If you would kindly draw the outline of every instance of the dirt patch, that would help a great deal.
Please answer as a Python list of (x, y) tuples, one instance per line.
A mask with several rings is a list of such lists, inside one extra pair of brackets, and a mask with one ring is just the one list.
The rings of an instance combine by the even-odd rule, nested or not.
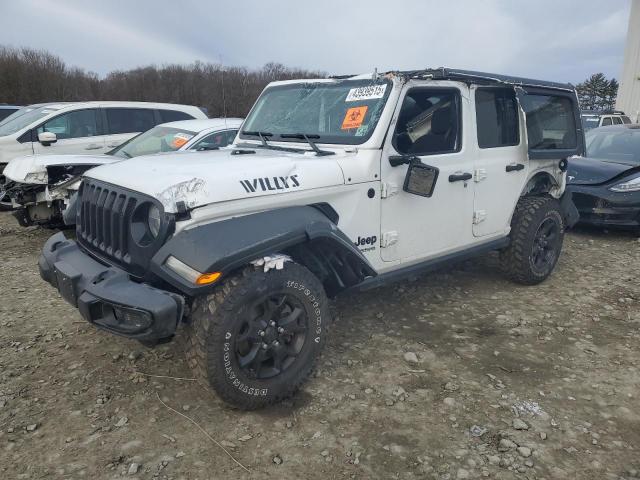
[[(563, 255), (553, 277), (539, 287), (519, 287), (501, 278), (493, 254), (413, 281), (338, 299), (338, 317), (316, 375), (293, 400), (265, 411), (246, 413), (231, 409), (194, 382), (176, 343), (149, 350), (134, 342), (108, 335), (88, 325), (38, 276), (36, 256), (51, 231), (20, 228), (9, 215), (0, 214), (0, 279), (2, 298), (0, 305), (0, 478), (8, 478), (261, 478), (501, 478), (548, 478), (603, 479), (634, 478), (640, 469), (640, 288), (638, 281), (640, 242), (629, 234), (579, 231), (568, 234)], [(252, 472), (246, 473), (190, 421), (166, 408), (158, 399), (192, 419)]]

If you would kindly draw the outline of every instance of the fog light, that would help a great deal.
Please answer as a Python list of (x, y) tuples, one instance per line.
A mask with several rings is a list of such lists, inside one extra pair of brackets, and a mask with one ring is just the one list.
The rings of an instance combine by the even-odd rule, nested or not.
[(150, 313), (146, 311), (116, 306), (114, 306), (113, 311), (116, 323), (113, 327), (123, 332), (135, 332), (144, 330), (150, 327), (152, 323), (152, 317)]

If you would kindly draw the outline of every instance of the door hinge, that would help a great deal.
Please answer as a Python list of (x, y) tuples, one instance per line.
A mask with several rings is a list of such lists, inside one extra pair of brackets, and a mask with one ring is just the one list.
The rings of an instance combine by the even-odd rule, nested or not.
[(476, 183), (481, 181), (485, 179), (487, 177), (487, 173), (486, 169), (480, 168), (482, 169), (475, 169), (474, 172), (474, 180)]
[(473, 212), (473, 224), (478, 224), (485, 220), (487, 215), (486, 211), (484, 210), (478, 210)]
[(398, 239), (398, 235), (397, 231), (388, 231), (390, 232), (385, 232), (382, 234), (381, 243), (381, 248), (385, 248), (394, 244), (397, 243)]
[(381, 198), (387, 198), (397, 194), (398, 190), (398, 188), (396, 184), (383, 182), (381, 185)]

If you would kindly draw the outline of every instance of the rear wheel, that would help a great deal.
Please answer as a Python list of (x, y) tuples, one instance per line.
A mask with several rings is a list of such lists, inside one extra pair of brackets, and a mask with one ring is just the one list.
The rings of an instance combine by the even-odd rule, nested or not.
[(292, 262), (286, 262), (283, 269), (266, 272), (250, 267), (229, 278), (212, 293), (195, 299), (192, 310), (191, 321), (186, 327), (186, 351), (187, 361), (201, 381), (215, 390), (222, 399), (234, 406), (244, 409), (256, 409), (278, 402), (292, 395), (311, 373), (324, 343), (329, 316), (328, 302), (322, 284), (308, 269)]
[(501, 252), (501, 265), (504, 272), (513, 280), (519, 283), (531, 285), (539, 283), (546, 279), (552, 272), (558, 260), (562, 248), (564, 233), (564, 226), (559, 203), (556, 199), (548, 196), (522, 197), (518, 203), (511, 222), (511, 244)]

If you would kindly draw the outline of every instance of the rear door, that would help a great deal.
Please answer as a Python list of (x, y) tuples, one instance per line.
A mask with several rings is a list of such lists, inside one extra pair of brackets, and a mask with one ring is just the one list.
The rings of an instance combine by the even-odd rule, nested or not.
[(512, 87), (473, 87), (473, 102), (475, 109), (475, 132), (476, 140), (474, 146), (476, 148), (474, 178), (475, 185), (473, 229), (474, 236), (479, 237), (506, 231), (509, 225), (511, 215), (527, 178), (529, 167), (525, 138), (524, 117), (520, 111), (515, 91)]
[(106, 106), (103, 109), (103, 116), (107, 129), (108, 134), (106, 145), (109, 150), (120, 145), (134, 136), (151, 128), (157, 124), (155, 110), (151, 108), (126, 108)]
[[(66, 112), (49, 119), (37, 127), (33, 145), (35, 154), (99, 154), (105, 151), (106, 138), (98, 109), (82, 109)], [(46, 131), (55, 133), (57, 138), (56, 142), (46, 146), (37, 141), (38, 134)]]

